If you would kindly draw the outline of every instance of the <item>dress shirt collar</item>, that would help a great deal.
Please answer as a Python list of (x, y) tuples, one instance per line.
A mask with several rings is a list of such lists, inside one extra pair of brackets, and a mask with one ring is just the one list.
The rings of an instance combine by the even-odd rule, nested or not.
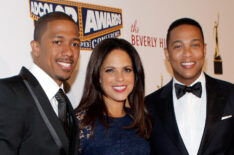
[[(198, 79), (193, 82), (190, 86), (191, 86), (198, 82), (201, 82), (202, 87), (202, 91), (205, 91), (206, 90), (205, 87), (206, 89), (205, 84), (205, 76), (203, 72), (202, 71)], [(173, 89), (175, 89), (175, 83), (181, 84), (182, 85), (186, 85), (182, 83), (175, 79), (177, 78), (173, 77)]]
[(63, 84), (59, 87), (57, 83), (44, 71), (34, 63), (33, 63), (30, 69), (30, 71), (36, 78), (45, 92), (49, 100), (51, 100), (58, 91), (60, 87), (61, 88), (63, 89)]

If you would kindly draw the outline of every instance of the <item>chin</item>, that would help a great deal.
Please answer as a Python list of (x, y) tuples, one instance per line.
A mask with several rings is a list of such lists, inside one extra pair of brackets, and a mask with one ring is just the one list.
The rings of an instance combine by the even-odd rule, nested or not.
[(57, 79), (60, 81), (64, 82), (70, 79), (71, 76), (67, 76), (63, 77), (61, 76)]
[(127, 99), (125, 98), (117, 98), (119, 99), (115, 99), (115, 101), (119, 102), (123, 102)]

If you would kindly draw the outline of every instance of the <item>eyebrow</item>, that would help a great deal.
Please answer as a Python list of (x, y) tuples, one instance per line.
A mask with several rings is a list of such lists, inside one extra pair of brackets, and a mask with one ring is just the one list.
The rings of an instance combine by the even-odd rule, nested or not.
[(175, 41), (174, 41), (170, 44), (173, 45), (177, 43), (182, 43), (182, 41), (181, 40), (177, 40)]
[(175, 40), (177, 41), (174, 41), (170, 44), (171, 46), (177, 43), (184, 43), (180, 40)]
[[(80, 38), (79, 37), (75, 37), (71, 40), (79, 41), (80, 43)], [(59, 38), (63, 39), (65, 37), (58, 35), (56, 36), (55, 37), (55, 38)]]
[[(184, 41), (180, 40), (175, 40), (177, 41), (174, 41), (170, 44), (173, 45), (177, 43), (182, 43)], [(195, 38), (197, 39), (193, 39), (189, 42), (193, 42), (198, 41), (202, 42), (202, 40), (200, 39)]]
[(80, 42), (81, 42), (80, 39), (81, 38), (74, 38), (72, 39)]
[[(103, 69), (108, 68), (117, 68), (113, 66), (106, 66), (102, 68), (105, 68)], [(133, 66), (131, 65), (125, 65), (127, 66), (123, 66), (123, 69), (125, 67), (129, 67), (133, 68)]]
[(202, 42), (202, 40), (200, 39), (194, 39), (190, 42), (198, 41)]

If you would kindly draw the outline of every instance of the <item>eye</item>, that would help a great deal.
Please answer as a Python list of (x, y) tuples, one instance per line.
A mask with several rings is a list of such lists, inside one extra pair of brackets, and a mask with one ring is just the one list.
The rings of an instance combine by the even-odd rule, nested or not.
[(132, 68), (128, 67), (127, 67), (123, 69), (125, 70), (123, 71), (128, 72), (132, 72)]
[(58, 40), (54, 40), (53, 43), (54, 44), (60, 45), (62, 42)]
[(198, 43), (194, 43), (193, 42), (192, 47), (200, 47), (200, 44)]
[(72, 46), (77, 47), (81, 46), (80, 45), (80, 43), (76, 42), (72, 43)]
[(105, 69), (106, 74), (107, 73), (110, 73), (114, 71), (114, 69), (110, 68), (109, 68)]
[(182, 48), (182, 45), (176, 45), (172, 48), (174, 49), (178, 49)]

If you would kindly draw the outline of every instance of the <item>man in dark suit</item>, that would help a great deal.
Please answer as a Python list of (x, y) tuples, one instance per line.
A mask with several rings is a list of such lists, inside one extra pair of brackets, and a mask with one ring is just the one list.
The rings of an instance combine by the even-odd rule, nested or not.
[(204, 39), (202, 29), (199, 23), (192, 19), (186, 18), (175, 20), (168, 29), (167, 38), (167, 47), (164, 52), (167, 60), (170, 62), (174, 75), (173, 79), (165, 86), (149, 95), (145, 99), (147, 107), (153, 117), (154, 125), (150, 139), (151, 150), (152, 148), (151, 154), (164, 155), (225, 155), (234, 155), (234, 121), (233, 117), (234, 113), (234, 85), (230, 83), (213, 78), (209, 76), (202, 71), (206, 53), (206, 44), (204, 43)]
[(63, 82), (69, 79), (77, 63), (80, 50), (79, 32), (76, 24), (69, 15), (59, 12), (54, 12), (45, 15), (38, 20), (35, 26), (34, 39), (31, 43), (32, 50), (32, 54), (34, 62), (30, 70), (23, 67), (18, 76), (16, 76), (0, 80), (0, 154), (5, 155), (76, 155), (78, 151), (78, 127), (74, 113), (71, 104), (66, 96), (63, 92)]

